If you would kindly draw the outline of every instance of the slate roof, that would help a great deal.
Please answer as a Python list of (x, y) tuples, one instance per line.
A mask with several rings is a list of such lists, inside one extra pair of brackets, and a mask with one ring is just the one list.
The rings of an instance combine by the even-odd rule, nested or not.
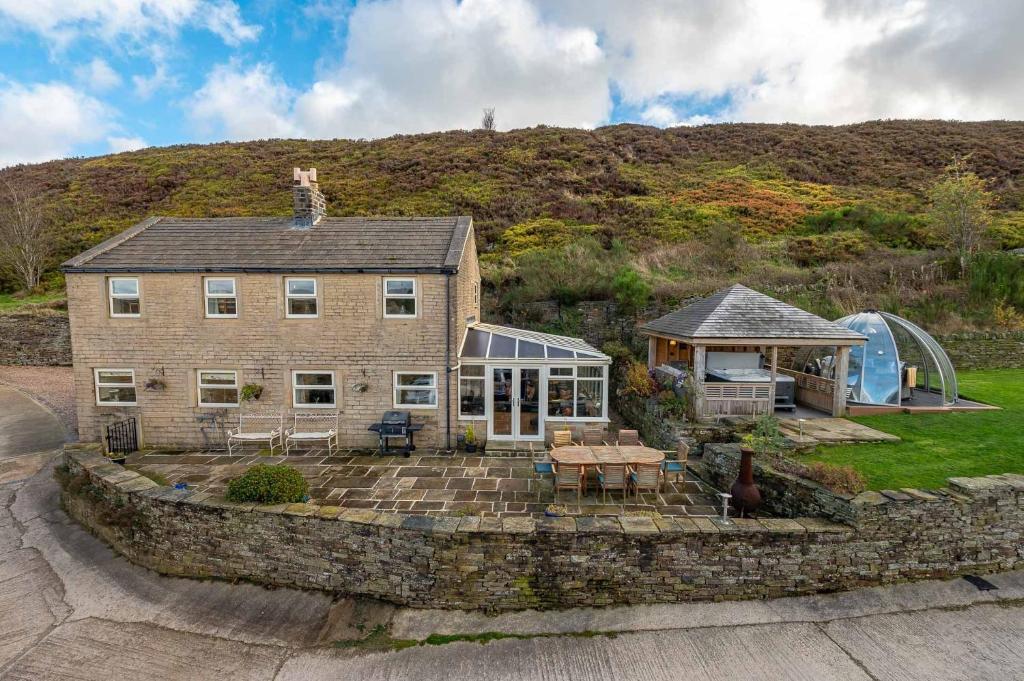
[(746, 339), (819, 340), (836, 342), (842, 344), (859, 344), (865, 340), (865, 336), (832, 322), (736, 283), (708, 297), (641, 326), (641, 331), (653, 335), (663, 335), (683, 340)]
[(136, 272), (159, 271), (212, 272), (252, 271), (269, 272), (431, 272), (456, 271), (465, 248), (472, 220), (468, 217), (403, 218), (324, 218), (311, 228), (295, 228), (291, 217), (219, 218), (210, 219), (157, 217), (148, 219), (64, 263), (62, 267), (66, 272)]

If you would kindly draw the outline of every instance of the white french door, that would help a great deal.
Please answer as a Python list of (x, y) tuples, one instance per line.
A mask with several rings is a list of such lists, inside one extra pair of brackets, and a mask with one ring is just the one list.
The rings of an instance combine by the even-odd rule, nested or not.
[(488, 440), (544, 440), (544, 419), (542, 393), (544, 386), (541, 380), (541, 367), (512, 367), (488, 366)]

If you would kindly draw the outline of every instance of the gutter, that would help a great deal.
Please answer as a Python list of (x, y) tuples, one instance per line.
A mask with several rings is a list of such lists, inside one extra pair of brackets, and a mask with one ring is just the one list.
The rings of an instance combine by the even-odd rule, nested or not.
[(60, 270), (65, 273), (191, 273), (355, 273), (380, 274), (441, 274), (450, 275), (458, 272), (457, 268), (441, 267), (324, 267), (296, 266), (288, 267), (275, 266), (271, 267), (221, 266), (198, 267), (148, 266), (87, 266), (63, 265)]

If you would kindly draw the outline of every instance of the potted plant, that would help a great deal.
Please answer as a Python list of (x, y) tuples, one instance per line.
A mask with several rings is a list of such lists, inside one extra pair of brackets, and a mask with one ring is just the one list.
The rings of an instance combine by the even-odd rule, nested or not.
[(465, 442), (465, 451), (468, 453), (476, 453), (477, 447), (475, 433), (473, 425), (467, 426), (464, 440)]
[(552, 503), (548, 505), (545, 510), (545, 516), (550, 517), (560, 517), (568, 515), (568, 509), (566, 506)]
[(240, 399), (243, 401), (259, 401), (264, 389), (262, 385), (253, 383), (243, 384), (240, 393)]
[(144, 389), (148, 391), (162, 391), (166, 388), (166, 384), (164, 380), (160, 378), (155, 377), (148, 379), (144, 385)]
[(112, 463), (124, 466), (126, 462), (126, 455), (123, 453), (111, 452), (107, 452), (106, 456)]

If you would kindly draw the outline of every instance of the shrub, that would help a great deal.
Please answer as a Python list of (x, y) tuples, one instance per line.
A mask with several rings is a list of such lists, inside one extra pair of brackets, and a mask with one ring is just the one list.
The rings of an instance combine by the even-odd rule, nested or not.
[(226, 497), (231, 502), (252, 502), (264, 504), (293, 503), (301, 502), (308, 498), (308, 483), (296, 469), (286, 466), (272, 466), (264, 464), (257, 464), (240, 476), (228, 482)]
[(624, 395), (634, 395), (645, 398), (653, 395), (657, 392), (658, 388), (657, 384), (651, 376), (645, 364), (638, 362), (632, 362), (627, 369), (625, 377), (625, 383), (622, 390)]
[(636, 270), (628, 266), (623, 266), (616, 274), (611, 285), (615, 299), (623, 312), (627, 314), (636, 314), (649, 300), (653, 289), (640, 275)]
[(838, 466), (821, 462), (814, 462), (806, 466), (805, 477), (819, 483), (833, 491), (844, 494), (857, 494), (867, 488), (866, 480), (860, 473), (850, 466)]

